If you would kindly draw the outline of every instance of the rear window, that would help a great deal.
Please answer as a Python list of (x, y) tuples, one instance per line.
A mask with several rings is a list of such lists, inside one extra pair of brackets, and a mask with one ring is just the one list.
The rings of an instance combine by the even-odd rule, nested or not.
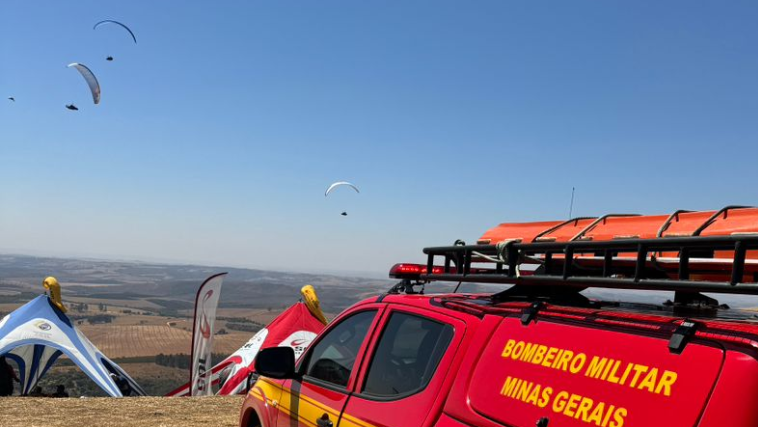
[(657, 338), (541, 321), (524, 327), (517, 319), (504, 319), (477, 362), (468, 392), (472, 408), (482, 415), (506, 425), (534, 425), (537, 420), (547, 417), (552, 425), (583, 427), (594, 426), (608, 427), (665, 425), (669, 427), (693, 427), (721, 370), (723, 352), (719, 349), (690, 343), (680, 355), (669, 353), (667, 340)]

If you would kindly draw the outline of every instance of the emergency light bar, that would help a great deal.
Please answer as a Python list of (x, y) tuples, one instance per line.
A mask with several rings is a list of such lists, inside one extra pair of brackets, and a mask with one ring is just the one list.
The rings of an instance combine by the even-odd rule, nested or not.
[[(389, 276), (390, 278), (405, 279), (418, 279), (423, 274), (427, 274), (428, 270), (427, 265), (403, 263), (397, 263), (390, 269)], [(438, 266), (432, 266), (432, 274), (444, 274), (444, 267)], [(452, 271), (454, 274), (455, 270), (453, 267)]]
[[(428, 275), (428, 266), (420, 264), (400, 263), (395, 265), (390, 269), (389, 276), (391, 278), (404, 279), (419, 279), (423, 275)], [(432, 275), (453, 274), (457, 274), (457, 269), (454, 267), (432, 266)], [(496, 272), (496, 269), (474, 268), (470, 268), (470, 271), (479, 274), (491, 274)]]

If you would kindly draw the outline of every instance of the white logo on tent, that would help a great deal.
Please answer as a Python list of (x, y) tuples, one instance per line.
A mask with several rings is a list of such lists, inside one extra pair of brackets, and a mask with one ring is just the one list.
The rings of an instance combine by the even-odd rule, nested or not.
[(296, 331), (281, 342), (278, 346), (287, 346), (292, 348), (295, 352), (295, 359), (299, 358), (301, 355), (316, 336), (316, 334), (312, 332), (308, 331)]
[(264, 328), (257, 333), (240, 349), (235, 354), (242, 357), (242, 361), (241, 366), (247, 366), (252, 362), (259, 351), (265, 340), (268, 334), (268, 330)]
[(39, 322), (35, 324), (40, 330), (45, 331), (49, 331), (52, 327), (49, 323), (42, 321), (44, 322)]

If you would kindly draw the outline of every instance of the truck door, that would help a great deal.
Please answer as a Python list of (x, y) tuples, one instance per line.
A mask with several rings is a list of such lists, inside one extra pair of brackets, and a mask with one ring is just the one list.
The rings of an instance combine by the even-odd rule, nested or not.
[[(479, 421), (469, 421), (465, 404), (452, 409), (450, 415), (475, 425), (489, 419), (503, 426), (534, 426), (537, 421), (545, 419), (549, 426), (582, 427), (692, 427), (696, 425), (719, 377), (724, 359), (724, 348), (716, 343), (694, 340), (686, 345), (681, 352), (670, 351), (668, 336), (648, 335), (646, 329), (617, 329), (615, 325), (593, 328), (544, 318), (525, 326), (518, 318), (504, 318), (476, 361), (472, 361), (473, 370), (470, 379), (466, 379), (465, 398)], [(631, 322), (611, 320), (617, 323), (635, 324)], [(725, 427), (734, 424), (718, 424)]]
[(464, 334), (465, 322), (424, 310), (407, 307), (399, 308), (388, 308), (379, 327), (381, 332), (374, 337), (353, 394), (349, 398), (338, 427), (421, 427), (441, 408), (447, 393), (443, 391), (446, 381), (452, 381), (453, 376), (448, 375), (458, 346)]
[(279, 414), (277, 421), (277, 427), (336, 427), (341, 413), (354, 385), (360, 362), (370, 335), (378, 321), (382, 305), (369, 305), (360, 307), (340, 319), (315, 341), (301, 360), (298, 370), (303, 376), (301, 380), (289, 380), (284, 382), (281, 400), (278, 404)]

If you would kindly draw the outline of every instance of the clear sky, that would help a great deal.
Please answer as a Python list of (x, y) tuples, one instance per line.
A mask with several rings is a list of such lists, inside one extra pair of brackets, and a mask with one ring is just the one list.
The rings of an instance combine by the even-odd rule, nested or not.
[[(567, 218), (572, 185), (576, 187), (575, 214), (664, 213), (677, 209), (715, 209), (727, 204), (758, 204), (758, 2), (752, 1), (380, 1), (2, 1), (0, 9), (0, 250), (4, 252), (159, 260), (291, 270), (386, 272), (394, 262), (421, 260), (421, 247), (474, 239), (498, 222)], [(102, 103), (94, 106), (82, 78), (67, 63), (87, 63), (101, 81)], [(323, 193), (330, 181), (350, 180), (361, 188), (360, 196), (342, 188), (325, 200)], [(135, 30), (137, 45), (117, 26), (91, 28), (100, 19), (118, 19)], [(81, 107), (77, 113), (63, 108), (69, 102)]]

